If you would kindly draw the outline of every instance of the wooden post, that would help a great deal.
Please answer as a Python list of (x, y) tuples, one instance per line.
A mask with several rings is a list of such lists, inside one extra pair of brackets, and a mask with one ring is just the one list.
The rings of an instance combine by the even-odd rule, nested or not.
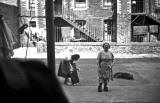
[[(21, 0), (17, 0), (18, 14), (19, 12), (18, 17), (18, 29), (21, 25), (20, 26), (21, 18)], [(20, 35), (18, 35), (18, 41), (20, 47)]]
[(46, 7), (45, 5), (46, 13), (46, 26), (47, 42), (47, 58), (48, 68), (53, 71), (54, 75), (55, 73), (55, 31), (54, 20), (54, 16), (53, 11), (54, 13), (53, 7), (54, 9), (53, 0), (45, 0)]

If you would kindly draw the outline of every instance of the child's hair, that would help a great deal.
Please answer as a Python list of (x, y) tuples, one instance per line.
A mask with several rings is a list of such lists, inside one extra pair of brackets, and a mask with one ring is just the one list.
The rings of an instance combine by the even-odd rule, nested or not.
[(72, 55), (71, 56), (71, 60), (75, 60), (75, 61), (79, 59), (80, 57), (80, 55), (78, 54), (74, 54)]

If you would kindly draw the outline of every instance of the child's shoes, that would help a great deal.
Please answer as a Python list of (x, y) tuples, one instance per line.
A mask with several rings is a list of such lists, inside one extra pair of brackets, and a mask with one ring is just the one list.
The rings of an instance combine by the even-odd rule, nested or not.
[(79, 86), (81, 84), (79, 83), (76, 83), (72, 84), (72, 86)]
[(108, 87), (106, 87), (108, 86), (104, 87), (104, 91), (108, 91)]

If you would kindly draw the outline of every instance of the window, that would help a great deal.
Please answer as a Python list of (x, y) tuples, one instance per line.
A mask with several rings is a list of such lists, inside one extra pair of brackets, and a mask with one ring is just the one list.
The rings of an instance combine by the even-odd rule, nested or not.
[(35, 0), (29, 0), (29, 12), (30, 16), (35, 16), (35, 11), (36, 7), (35, 9), (36, 3), (35, 5)]
[(160, 7), (160, 0), (157, 0), (157, 6)]
[(29, 9), (35, 9), (35, 0), (29, 0)]
[(30, 26), (32, 27), (36, 27), (36, 21), (30, 21)]
[(78, 25), (82, 26), (85, 26), (86, 22), (86, 20), (77, 20), (75, 21)]
[(87, 6), (87, 4), (86, 0), (75, 0), (75, 4), (74, 2), (75, 8), (86, 8)]
[(114, 39), (113, 34), (113, 23), (112, 19), (105, 19), (104, 22), (104, 40), (108, 42), (113, 42), (113, 37)]
[(112, 33), (112, 20), (108, 19), (106, 20), (104, 20), (104, 27), (105, 33), (106, 31), (108, 35), (111, 35)]
[(131, 37), (132, 42), (155, 42), (159, 41), (158, 25), (150, 25), (149, 27), (147, 26), (133, 26), (133, 30), (132, 39)]
[(103, 0), (103, 5), (104, 9), (106, 7), (111, 7), (112, 5), (112, 0)]
[(77, 2), (85, 2), (87, 0), (74, 0)]
[(131, 0), (132, 6), (132, 13), (141, 13), (145, 12), (144, 5), (145, 7), (144, 3), (145, 4), (144, 0)]

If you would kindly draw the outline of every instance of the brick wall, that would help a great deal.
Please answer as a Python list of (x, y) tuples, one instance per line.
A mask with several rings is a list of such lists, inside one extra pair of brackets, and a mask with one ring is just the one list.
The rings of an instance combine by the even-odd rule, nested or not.
[[(114, 53), (121, 54), (159, 54), (160, 52), (160, 44), (150, 43), (143, 43), (141, 44), (137, 43), (129, 44), (131, 43), (126, 44), (122, 44), (112, 43), (110, 44), (111, 46), (110, 50)], [(101, 49), (102, 51), (102, 45), (103, 43), (102, 42), (98, 42), (94, 43), (96, 42), (84, 43), (85, 42), (77, 43), (79, 42), (75, 43), (71, 43), (67, 42), (65, 43), (55, 43), (55, 53), (66, 53), (64, 52), (73, 53), (98, 53)], [(42, 43), (44, 44), (38, 44), (37, 47), (37, 52), (40, 53), (47, 52), (47, 47), (46, 43)]]
[[(78, 10), (74, 9), (74, 4), (73, 0), (70, 0), (70, 3), (72, 9), (76, 12), (78, 12), (80, 18), (82, 18), (82, 19), (87, 21), (88, 22), (93, 26), (98, 28), (103, 31), (103, 20), (105, 19), (109, 19), (107, 18), (112, 17), (113, 11), (112, 13), (111, 7), (106, 8), (104, 9), (102, 5), (103, 5), (102, 2), (102, 0), (87, 0), (87, 9), (83, 10)], [(68, 2), (69, 0), (65, 0), (63, 1)], [(104, 35), (98, 35), (102, 37)]]
[(130, 42), (131, 32), (131, 14), (130, 16), (131, 10), (131, 0), (117, 0), (117, 42), (120, 43), (126, 43)]

